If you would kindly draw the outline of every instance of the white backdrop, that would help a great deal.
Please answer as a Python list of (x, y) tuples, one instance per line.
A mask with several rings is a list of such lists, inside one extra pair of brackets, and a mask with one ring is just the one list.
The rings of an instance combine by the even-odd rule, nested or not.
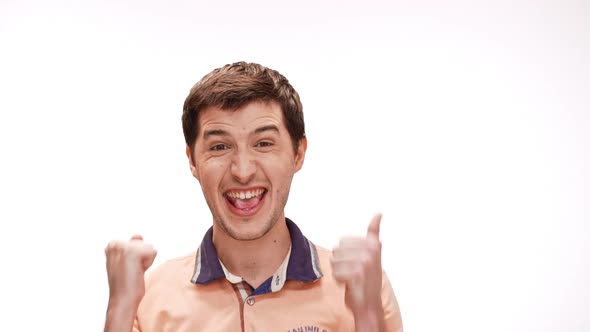
[(282, 4), (275, 1), (77, 1), (0, 1), (0, 320), (4, 331), (101, 331), (108, 295), (103, 249), (108, 240), (140, 233), (160, 250), (156, 263), (195, 250), (211, 221), (198, 184), (189, 173), (180, 121), (182, 104), (191, 86), (211, 69), (239, 60), (260, 62), (285, 74), (300, 93), (304, 106), (309, 144), (305, 166), (296, 177), (286, 212), (316, 244), (331, 248), (344, 235), (363, 234), (372, 214), (382, 211), (383, 264), (392, 281), (400, 303), (406, 331), (590, 331), (590, 153), (590, 5), (585, 1), (448, 2), (432, 1), (294, 1)]

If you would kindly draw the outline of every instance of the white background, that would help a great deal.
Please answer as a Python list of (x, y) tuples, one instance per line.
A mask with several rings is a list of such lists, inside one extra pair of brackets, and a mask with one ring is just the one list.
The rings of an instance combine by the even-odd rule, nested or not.
[(382, 211), (383, 264), (398, 296), (406, 331), (590, 331), (590, 19), (590, 4), (585, 1), (448, 2), (436, 1), (231, 1), (20, 1), (0, 0), (0, 317), (2, 331), (101, 331), (108, 295), (103, 249), (108, 241), (140, 233), (160, 250), (156, 263), (195, 250), (212, 221), (198, 185), (189, 173), (180, 121), (182, 104), (191, 86), (211, 69), (239, 60), (260, 62), (285, 74), (303, 98), (309, 146), (305, 167), (295, 178), (287, 212), (316, 244), (331, 248), (342, 235), (363, 234), (372, 214)]

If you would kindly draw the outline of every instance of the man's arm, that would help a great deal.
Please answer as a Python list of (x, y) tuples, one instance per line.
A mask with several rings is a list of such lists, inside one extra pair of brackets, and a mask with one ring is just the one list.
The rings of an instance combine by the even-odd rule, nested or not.
[(399, 305), (393, 289), (391, 284), (385, 272), (383, 274), (382, 296), (384, 316), (385, 320), (385, 330), (383, 331), (401, 332), (403, 331), (403, 327), (401, 313)]
[(362, 311), (353, 312), (354, 316), (356, 331), (390, 331), (386, 330), (385, 317), (384, 311), (382, 306), (374, 306), (376, 307), (369, 308), (369, 307)]
[(383, 272), (382, 277), (383, 283), (382, 281), (381, 295), (382, 303), (369, 307), (363, 312), (356, 312), (354, 316), (356, 328), (357, 331), (376, 331), (399, 332), (403, 332), (403, 327), (399, 305), (395, 296), (394, 292), (387, 275)]
[(137, 305), (129, 304), (124, 304), (122, 303), (118, 304), (112, 303), (113, 301), (109, 300), (106, 317), (104, 332), (133, 331), (134, 320), (136, 316), (137, 310)]
[(145, 272), (152, 264), (157, 253), (155, 249), (150, 245), (144, 243), (141, 236), (133, 236), (129, 242), (119, 241), (113, 241), (109, 243), (105, 250), (107, 272), (110, 292), (105, 324), (104, 332), (129, 332), (133, 331), (133, 326), (139, 304), (145, 293), (145, 285), (144, 276)]

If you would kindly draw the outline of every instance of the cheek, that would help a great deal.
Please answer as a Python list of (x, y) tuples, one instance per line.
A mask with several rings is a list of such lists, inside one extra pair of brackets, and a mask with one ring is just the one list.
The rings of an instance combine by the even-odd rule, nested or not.
[[(275, 184), (281, 187), (289, 186), (295, 171), (294, 167), (294, 163), (290, 162), (286, 162), (287, 158), (284, 157), (283, 159), (278, 158), (275, 160), (270, 161), (261, 166), (264, 171), (265, 175), (271, 179)], [(280, 187), (277, 191), (281, 191)]]
[(199, 170), (201, 178), (201, 181), (211, 184), (219, 181), (222, 179), (227, 168), (227, 164), (222, 160), (211, 160), (207, 161), (203, 161)]

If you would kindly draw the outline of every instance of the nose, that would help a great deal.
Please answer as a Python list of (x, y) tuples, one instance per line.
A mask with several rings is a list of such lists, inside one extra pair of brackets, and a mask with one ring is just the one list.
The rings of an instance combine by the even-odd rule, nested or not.
[(234, 155), (232, 159), (231, 174), (234, 179), (240, 183), (245, 184), (252, 180), (256, 172), (256, 164), (252, 156), (249, 152), (242, 149), (241, 151), (237, 151)]

